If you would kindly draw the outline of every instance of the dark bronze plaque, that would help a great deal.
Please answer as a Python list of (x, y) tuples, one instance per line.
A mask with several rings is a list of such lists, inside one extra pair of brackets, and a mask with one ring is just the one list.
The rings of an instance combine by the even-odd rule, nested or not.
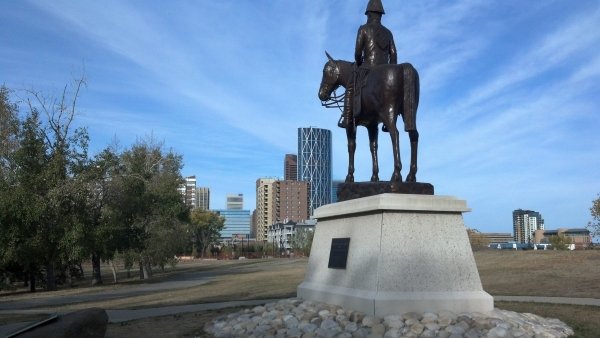
[(349, 248), (350, 238), (333, 238), (332, 240), (330, 253), (329, 260), (328, 268), (341, 269), (345, 269), (346, 267), (347, 260)]

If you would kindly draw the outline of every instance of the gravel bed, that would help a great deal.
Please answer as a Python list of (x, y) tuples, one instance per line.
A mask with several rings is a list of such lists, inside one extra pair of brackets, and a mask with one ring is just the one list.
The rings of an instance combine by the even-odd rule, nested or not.
[(291, 298), (219, 317), (205, 326), (205, 331), (217, 337), (257, 337), (338, 338), (387, 338), (408, 337), (475, 338), (480, 337), (499, 338), (503, 337), (534, 338), (566, 337), (573, 334), (573, 330), (560, 320), (544, 318), (533, 314), (494, 309), (491, 313), (455, 313), (447, 311), (436, 313), (429, 312), (421, 313), (407, 313), (380, 317), (368, 316), (363, 313), (344, 309), (339, 306)]

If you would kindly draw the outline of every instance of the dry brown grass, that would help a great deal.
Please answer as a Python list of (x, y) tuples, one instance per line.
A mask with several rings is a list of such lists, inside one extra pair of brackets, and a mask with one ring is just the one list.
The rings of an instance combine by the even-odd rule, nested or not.
[(575, 337), (597, 338), (600, 337), (600, 307), (588, 306), (580, 306), (536, 303), (504, 302), (496, 302), (495, 306), (502, 309), (524, 313), (533, 313), (548, 318), (557, 318), (566, 323), (575, 330)]
[[(157, 275), (151, 282), (158, 282), (171, 277), (177, 273), (188, 271), (200, 271), (213, 272), (217, 275), (213, 282), (191, 288), (162, 291), (149, 294), (96, 302), (89, 302), (60, 307), (53, 309), (65, 311), (94, 306), (113, 309), (138, 308), (238, 300), (289, 297), (295, 295), (297, 285), (303, 280), (307, 260), (278, 260), (227, 261), (207, 261), (182, 264), (175, 271)], [(485, 291), (493, 295), (514, 295), (600, 298), (600, 251), (496, 251), (476, 251), (475, 257)], [(202, 334), (203, 324), (219, 315), (233, 310), (224, 310), (177, 315), (131, 321), (123, 324), (110, 324), (107, 336), (111, 338), (136, 336), (159, 337), (209, 337)], [(600, 337), (600, 308), (594, 307), (547, 304), (497, 302), (496, 307), (514, 311), (535, 313), (545, 317), (555, 317), (564, 321), (575, 329), (577, 337)], [(17, 299), (26, 299), (30, 297), (52, 297), (63, 294), (91, 293), (110, 288), (131, 287), (145, 282), (132, 280), (120, 285), (108, 285), (92, 288), (83, 286), (75, 289), (66, 289), (51, 293), (43, 292), (33, 295), (22, 293), (1, 296), (0, 300)], [(5, 323), (26, 317), (12, 318), (0, 315), (0, 323)], [(227, 268), (227, 274), (220, 273)]]
[(484, 289), (492, 295), (513, 295), (592, 298), (600, 298), (600, 251), (596, 250), (584, 251), (527, 251), (492, 250), (475, 252), (475, 257)]
[(267, 269), (263, 271), (233, 273), (217, 277), (213, 282), (189, 288), (159, 291), (144, 295), (101, 301), (95, 301), (58, 307), (53, 309), (63, 311), (68, 310), (95, 307), (114, 309), (133, 309), (177, 305), (257, 299), (284, 298), (295, 296), (297, 285), (303, 280), (306, 260), (289, 261), (289, 266), (276, 269)]

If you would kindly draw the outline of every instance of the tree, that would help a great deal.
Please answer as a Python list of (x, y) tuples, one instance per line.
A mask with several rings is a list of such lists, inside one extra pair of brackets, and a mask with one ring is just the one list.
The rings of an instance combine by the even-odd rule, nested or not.
[(467, 228), (467, 231), (468, 237), (473, 251), (487, 248), (489, 244), (489, 241), (487, 237), (480, 232), (478, 230), (474, 229)]
[(119, 164), (118, 154), (114, 148), (108, 147), (84, 164), (79, 174), (73, 181), (73, 189), (76, 193), (78, 226), (72, 227), (67, 238), (68, 243), (66, 247), (72, 249), (67, 258), (74, 261), (78, 261), (91, 257), (92, 263), (92, 285), (103, 284), (100, 268), (101, 260), (111, 260), (118, 247), (119, 229), (115, 227), (109, 222), (108, 212), (109, 201), (114, 198), (113, 179), (117, 172)]
[(593, 237), (600, 236), (600, 194), (598, 194), (598, 196), (593, 202), (592, 200), (592, 205), (590, 208), (590, 212), (593, 220), (588, 223), (588, 226)]
[(76, 113), (77, 99), (85, 80), (79, 79), (71, 86), (65, 86), (60, 98), (46, 98), (38, 92), (30, 90), (25, 101), (30, 109), (23, 121), (18, 121), (17, 106), (13, 103), (8, 102), (8, 91), (4, 86), (0, 90), (0, 135), (2, 143), (0, 150), (0, 158), (1, 177), (0, 190), (2, 190), (0, 218), (2, 225), (0, 236), (3, 251), (0, 258), (3, 264), (22, 262), (23, 269), (29, 275), (31, 292), (35, 290), (35, 277), (42, 268), (45, 273), (46, 289), (51, 290), (56, 289), (55, 267), (62, 268), (72, 253), (80, 251), (79, 241), (69, 241), (72, 230), (82, 225), (77, 217), (76, 185), (82, 166), (87, 159), (87, 147), (88, 137), (85, 129), (71, 127)]
[[(77, 103), (81, 89), (86, 85), (85, 78), (81, 77), (73, 82), (71, 86), (66, 85), (59, 98), (53, 97), (47, 97), (34, 90), (29, 90), (27, 103), (32, 114), (44, 113), (45, 117), (45, 124), (39, 129), (45, 141), (47, 160), (44, 164), (44, 179), (48, 189), (44, 200), (46, 208), (43, 219), (37, 226), (44, 231), (44, 249), (43, 260), (46, 276), (46, 289), (51, 290), (56, 290), (55, 268), (63, 266), (63, 261), (70, 261), (69, 253), (79, 251), (78, 242), (69, 241), (69, 235), (72, 230), (82, 226), (78, 218), (77, 199), (77, 177), (81, 172), (88, 158), (87, 152), (89, 139), (86, 128), (74, 128), (73, 122), (77, 112)], [(73, 249), (72, 244), (78, 246)]]
[(295, 234), (292, 239), (291, 244), (293, 251), (297, 254), (301, 254), (307, 257), (310, 255), (311, 248), (314, 235), (314, 230), (310, 230), (303, 227), (297, 229)]
[(19, 126), (20, 122), (18, 116), (18, 109), (17, 104), (10, 101), (10, 90), (4, 86), (0, 86), (0, 177), (3, 181), (8, 178), (9, 173), (15, 169), (12, 165), (11, 157), (18, 147), (18, 142)]
[(37, 112), (31, 111), (23, 123), (19, 135), (19, 147), (11, 158), (13, 168), (19, 168), (3, 180), (0, 197), (0, 242), (3, 248), (0, 252), (0, 262), (3, 266), (18, 263), (28, 276), (30, 291), (34, 292), (36, 288), (36, 276), (46, 254), (48, 229), (45, 225), (47, 206), (46, 199), (50, 189), (47, 182), (45, 169), (48, 162), (47, 150), (43, 135), (40, 128), (41, 124)]
[(567, 250), (569, 245), (572, 243), (571, 238), (567, 236), (560, 234), (560, 235), (549, 236), (549, 242), (554, 250)]
[(194, 245), (197, 249), (201, 257), (203, 257), (209, 245), (219, 240), (220, 232), (224, 227), (224, 218), (213, 212), (207, 211), (198, 208), (191, 211), (190, 220), (190, 231), (192, 235)]
[(182, 250), (182, 241), (178, 238), (183, 236), (182, 222), (186, 222), (188, 215), (188, 209), (185, 205), (177, 189), (183, 181), (180, 171), (182, 166), (182, 157), (172, 151), (164, 152), (162, 143), (158, 142), (151, 136), (143, 141), (139, 141), (121, 155), (121, 168), (117, 178), (121, 191), (118, 198), (120, 202), (112, 208), (117, 220), (127, 227), (125, 245), (121, 251), (133, 250), (138, 253), (138, 261), (141, 279), (151, 277), (152, 271), (151, 266), (163, 266)]

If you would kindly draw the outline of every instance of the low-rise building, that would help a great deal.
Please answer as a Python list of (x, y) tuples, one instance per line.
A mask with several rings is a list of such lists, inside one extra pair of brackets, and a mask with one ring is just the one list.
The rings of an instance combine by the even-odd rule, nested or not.
[(571, 244), (574, 244), (574, 249), (585, 249), (589, 248), (592, 242), (592, 238), (589, 230), (584, 228), (560, 228), (556, 230), (536, 230), (534, 234), (534, 244), (549, 244), (549, 238), (553, 236), (564, 236), (568, 238)]
[(273, 224), (268, 228), (267, 235), (268, 242), (273, 244), (283, 250), (288, 251), (292, 250), (292, 242), (294, 237), (299, 229), (305, 229), (309, 231), (314, 231), (316, 223), (316, 220), (305, 220), (307, 221), (297, 222), (290, 221), (277, 223)]

